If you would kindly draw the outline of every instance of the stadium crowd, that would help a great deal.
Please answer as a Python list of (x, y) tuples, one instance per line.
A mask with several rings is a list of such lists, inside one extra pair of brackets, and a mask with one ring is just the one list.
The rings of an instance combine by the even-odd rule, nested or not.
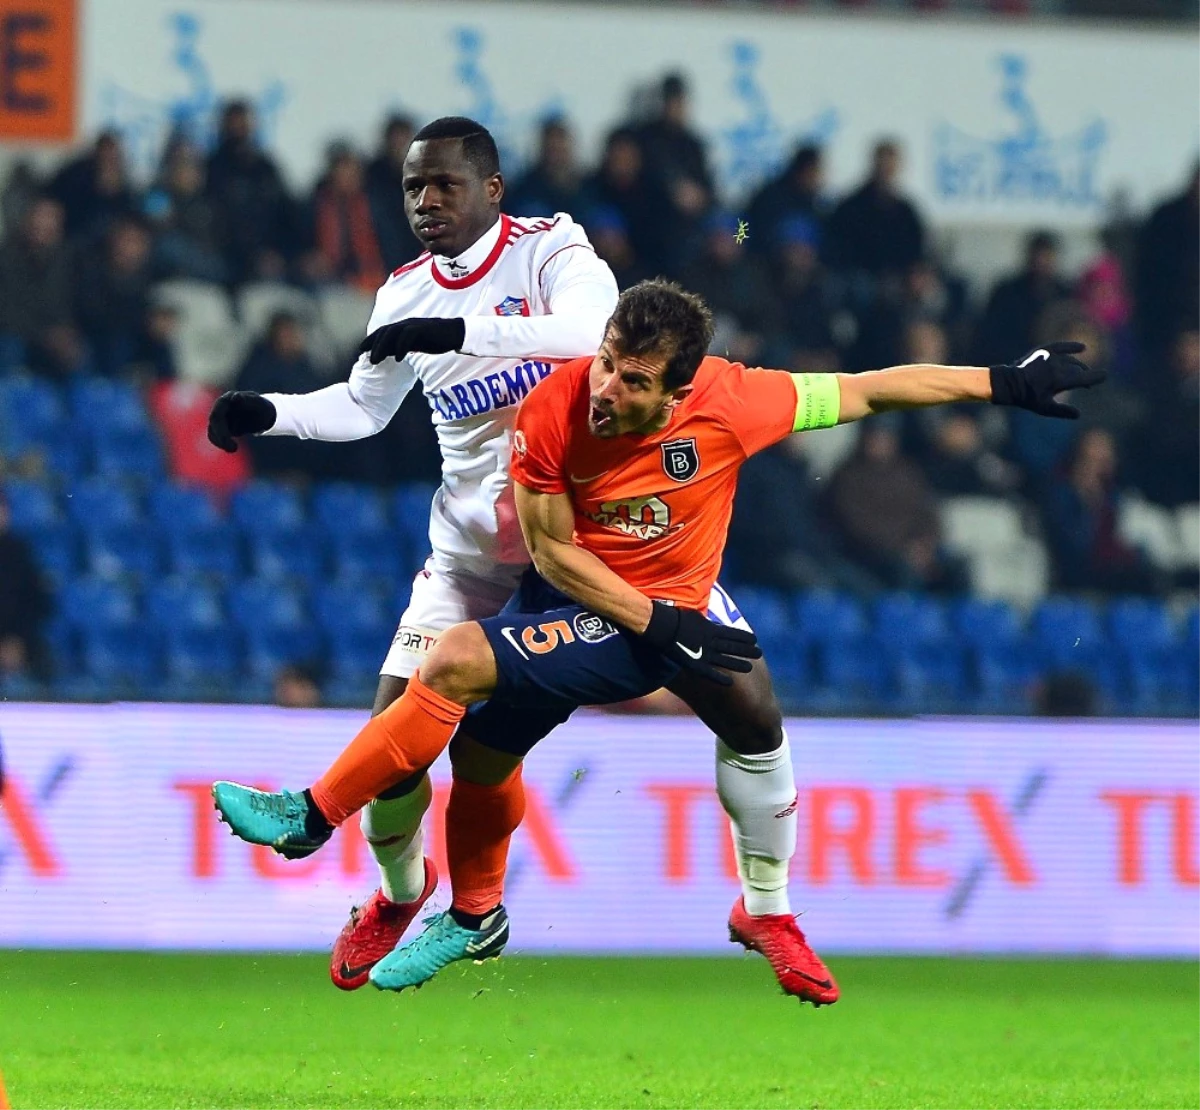
[[(706, 144), (693, 127), (685, 79), (671, 74), (661, 82), (656, 112), (613, 129), (596, 166), (581, 165), (569, 120), (545, 120), (530, 165), (507, 167), (506, 212), (523, 215), (567, 211), (580, 221), (623, 287), (661, 273), (704, 295), (719, 320), (713, 351), (749, 363), (799, 370), (854, 372), (903, 362), (997, 363), (1051, 339), (1079, 340), (1110, 374), (1108, 386), (1079, 399), (1081, 422), (1041, 421), (1017, 410), (934, 410), (791, 439), (757, 457), (744, 468), (725, 572), (735, 582), (783, 592), (830, 586), (863, 597), (888, 589), (965, 593), (971, 570), (943, 533), (945, 499), (985, 497), (1004, 502), (1049, 553), (1054, 589), (1166, 597), (1195, 586), (1195, 569), (1165, 561), (1121, 524), (1123, 499), (1170, 511), (1197, 502), (1200, 381), (1200, 170), (1139, 220), (1123, 218), (1102, 229), (1097, 254), (1077, 273), (1064, 272), (1057, 235), (1045, 229), (1028, 234), (1022, 264), (979, 295), (939, 260), (927, 219), (901, 188), (903, 149), (885, 138), (875, 145), (861, 183), (841, 197), (828, 194), (822, 149), (800, 145), (780, 172), (737, 205), (718, 188)], [(258, 474), (301, 486), (335, 480), (384, 485), (437, 479), (438, 457), (424, 403), (411, 397), (386, 434), (355, 444), (318, 444), (277, 438), (252, 441), (250, 455), (219, 457), (203, 443), (203, 417), (221, 388), (305, 392), (344, 376), (374, 290), (390, 271), (420, 253), (403, 213), (402, 164), (418, 120), (389, 117), (372, 156), (336, 142), (312, 191), (298, 198), (257, 138), (252, 105), (239, 99), (223, 106), (216, 145), (206, 152), (179, 134), (167, 141), (155, 179), (144, 187), (131, 177), (119, 133), (107, 132), (48, 176), (18, 162), (0, 193), (0, 477), (42, 480), (59, 465), (13, 413), (18, 381), (133, 383), (158, 425), (171, 475), (228, 494)], [(200, 374), (180, 355), (200, 289), (207, 289), (241, 339)], [(0, 649), (48, 609), (36, 591), (21, 590), (21, 604), (0, 599)], [(346, 324), (339, 330), (311, 306), (336, 303)], [(5, 541), (0, 558), (29, 561)]]

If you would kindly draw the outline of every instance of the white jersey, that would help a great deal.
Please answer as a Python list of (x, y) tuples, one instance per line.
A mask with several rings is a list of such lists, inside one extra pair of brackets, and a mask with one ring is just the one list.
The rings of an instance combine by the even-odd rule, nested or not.
[(365, 354), (356, 361), (348, 381), (304, 395), (267, 394), (278, 412), (275, 426), (265, 434), (342, 441), (374, 435), (387, 425), (416, 381), (422, 382), (443, 458), (442, 481), (431, 510), (430, 537), (435, 567), (484, 577), (511, 576), (513, 567), (529, 561), (515, 512), (508, 472), (511, 430), (518, 402), (560, 362), (596, 353), (619, 294), (611, 270), (594, 252), (582, 228), (563, 212), (550, 219), (502, 217), (469, 249), (454, 260), (426, 253), (394, 272), (379, 290), (366, 332), (409, 317), (463, 317), (467, 326), (462, 352), (438, 355), (412, 353), (402, 363), (390, 358), (373, 367)]

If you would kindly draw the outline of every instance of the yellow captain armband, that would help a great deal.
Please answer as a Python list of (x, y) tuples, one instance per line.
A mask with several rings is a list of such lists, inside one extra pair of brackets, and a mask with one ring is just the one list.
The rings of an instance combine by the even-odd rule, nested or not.
[(797, 396), (796, 408), (792, 431), (797, 432), (832, 427), (838, 423), (840, 411), (840, 387), (837, 375), (832, 373), (791, 373)]

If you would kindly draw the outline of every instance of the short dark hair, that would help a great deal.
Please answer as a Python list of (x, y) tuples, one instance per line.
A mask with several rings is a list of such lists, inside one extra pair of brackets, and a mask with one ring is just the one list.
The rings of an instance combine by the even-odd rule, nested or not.
[(614, 333), (613, 340), (621, 354), (633, 356), (658, 355), (667, 357), (662, 378), (663, 389), (671, 390), (690, 383), (706, 354), (712, 340), (714, 328), (712, 314), (702, 298), (665, 279), (658, 278), (633, 285), (620, 295), (610, 322)]
[(493, 136), (483, 125), (466, 117), (449, 116), (437, 119), (422, 127), (413, 137), (413, 141), (460, 140), (465, 158), (481, 178), (488, 178), (500, 173), (499, 153)]

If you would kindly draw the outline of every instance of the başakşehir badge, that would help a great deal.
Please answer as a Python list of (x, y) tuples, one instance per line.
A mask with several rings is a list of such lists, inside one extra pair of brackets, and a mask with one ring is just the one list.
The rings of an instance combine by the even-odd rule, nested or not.
[(664, 472), (675, 482), (686, 482), (696, 475), (699, 469), (700, 462), (697, 449), (696, 440), (692, 438), (672, 441), (661, 445)]

